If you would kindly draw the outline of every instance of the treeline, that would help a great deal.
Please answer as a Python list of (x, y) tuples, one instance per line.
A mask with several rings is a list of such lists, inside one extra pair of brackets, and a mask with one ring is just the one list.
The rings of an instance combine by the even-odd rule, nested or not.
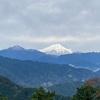
[(57, 93), (54, 92), (46, 91), (43, 87), (37, 88), (33, 94), (32, 95), (30, 99), (31, 100), (100, 100), (100, 78), (92, 78), (94, 79), (90, 79), (85, 82), (84, 83), (80, 88), (77, 88), (77, 91), (75, 95), (74, 95), (70, 98), (71, 97), (66, 97), (59, 95), (59, 96), (55, 94)]
[(92, 78), (94, 79), (90, 79), (85, 82), (84, 85), (83, 85), (79, 88), (77, 88), (77, 93), (76, 94), (72, 96), (71, 100), (100, 100), (100, 78)]
[[(15, 84), (11, 81), (8, 79), (4, 77), (0, 76), (0, 92), (1, 92), (0, 96), (0, 100), (100, 100), (100, 78), (96, 78), (88, 80), (84, 83), (81, 87), (77, 88), (77, 90), (76, 94), (71, 97), (67, 97), (62, 95), (58, 95), (54, 92), (48, 91), (44, 88), (43, 87), (37, 88), (24, 88), (20, 86)], [(67, 90), (67, 88), (64, 89)]]
[(29, 94), (30, 91), (26, 93), (25, 92), (24, 90), (20, 95), (18, 95), (11, 98), (13, 99), (6, 97), (8, 96), (5, 96), (1, 94), (0, 95), (0, 100), (70, 100), (70, 97), (68, 97), (60, 95), (56, 95), (56, 93), (54, 92), (47, 91), (42, 87), (38, 88), (36, 88), (33, 94), (29, 96), (30, 92)]
[[(0, 76), (0, 94), (1, 92), (0, 96), (0, 100), (35, 100), (35, 99), (33, 98), (37, 98), (37, 99), (36, 100), (52, 100), (52, 99), (57, 100), (67, 100), (65, 99), (70, 100), (69, 97), (67, 97), (60, 95), (56, 95), (56, 93), (55, 92), (51, 92), (47, 91), (42, 87), (38, 88), (25, 88), (24, 86), (24, 88), (18, 85), (17, 85), (7, 78), (2, 76)], [(47, 98), (49, 99), (45, 99), (43, 98)], [(39, 99), (38, 98), (36, 97), (39, 97)], [(44, 99), (40, 99), (42, 98)], [(50, 99), (49, 98), (50, 97)]]
[(65, 97), (65, 98), (62, 96), (63, 97), (59, 96), (61, 97), (55, 96), (55, 92), (46, 91), (41, 87), (37, 89), (36, 89), (35, 93), (31, 96), (31, 100), (100, 100), (100, 78), (92, 78), (94, 79), (90, 79), (85, 82), (84, 83), (80, 88), (77, 88), (77, 90), (76, 94), (71, 97), (72, 98), (68, 97)]
[[(56, 95), (55, 92), (46, 91), (43, 87), (42, 87), (35, 89), (35, 92), (30, 96), (30, 100), (100, 100), (100, 86), (99, 85), (95, 86), (91, 86), (93, 85), (89, 83), (86, 83), (79, 88), (77, 88), (77, 93), (70, 98), (71, 97), (65, 97), (60, 95)], [(6, 97), (1, 94), (0, 95), (0, 100), (8, 100), (7, 97)], [(15, 99), (17, 100), (21, 100), (23, 99), (17, 98)], [(25, 100), (29, 100), (27, 99), (25, 98)], [(26, 98), (27, 93), (25, 96)]]

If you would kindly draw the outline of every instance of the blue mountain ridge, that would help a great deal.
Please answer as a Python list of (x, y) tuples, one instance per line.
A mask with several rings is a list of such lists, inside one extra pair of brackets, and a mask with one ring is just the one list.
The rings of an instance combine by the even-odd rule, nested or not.
[(31, 49), (24, 49), (23, 47), (17, 46), (13, 46), (15, 47), (11, 47), (7, 49), (1, 50), (0, 51), (0, 55), (4, 57), (12, 58), (13, 59), (26, 60), (30, 60), (40, 62), (44, 62), (56, 64), (69, 64), (74, 66), (75, 67), (80, 68), (84, 68), (89, 69), (93, 71), (96, 71), (100, 69), (100, 52), (95, 52), (79, 53), (75, 53), (63, 55), (58, 56), (52, 55), (48, 55), (44, 53), (37, 50)]

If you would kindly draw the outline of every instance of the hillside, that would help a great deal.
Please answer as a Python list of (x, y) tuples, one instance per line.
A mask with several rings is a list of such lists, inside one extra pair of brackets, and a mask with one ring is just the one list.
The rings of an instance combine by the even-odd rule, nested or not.
[(30, 97), (34, 91), (34, 89), (30, 88), (22, 88), (22, 87), (17, 85), (7, 78), (2, 76), (0, 76), (0, 93), (1, 93), (7, 97), (8, 99), (9, 100), (30, 100)]
[(100, 69), (100, 62), (99, 64), (100, 60), (100, 52), (90, 52), (86, 53), (75, 53), (63, 55), (56, 57), (52, 57), (52, 58), (44, 56), (39, 58), (38, 59), (39, 62), (46, 62), (60, 64), (70, 64), (74, 66), (75, 67), (81, 68), (85, 68), (93, 71), (96, 71)]
[[(5, 96), (6, 96), (8, 100), (30, 100), (31, 95), (35, 92), (35, 88), (25, 88), (18, 85), (17, 85), (7, 78), (2, 76), (0, 76), (0, 93), (1, 93)], [(56, 95), (55, 98), (55, 100), (67, 100), (65, 99), (70, 100), (70, 98), (65, 96), (60, 95)]]
[(81, 82), (77, 81), (78, 82), (70, 82), (62, 84), (59, 84), (47, 87), (47, 90), (52, 91), (54, 91), (58, 94), (67, 96), (71, 96), (75, 94), (77, 89), (77, 87), (83, 86), (81, 85), (85, 82)]
[(62, 83), (78, 81), (82, 81), (87, 79), (95, 77), (100, 77), (97, 74), (89, 70), (80, 68), (75, 68), (66, 64), (61, 65), (57, 64), (42, 63), (30, 61), (26, 60), (27, 61), (16, 60), (3, 57), (0, 56), (0, 74), (4, 76), (6, 76), (12, 80), (16, 83), (24, 86), (30, 86), (34, 87), (43, 85), (44, 86), (53, 85)]

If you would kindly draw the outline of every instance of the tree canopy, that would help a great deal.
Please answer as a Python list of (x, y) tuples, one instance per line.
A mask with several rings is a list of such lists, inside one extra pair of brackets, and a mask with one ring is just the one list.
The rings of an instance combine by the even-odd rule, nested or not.
[(7, 100), (7, 98), (0, 93), (0, 100)]
[(38, 88), (37, 88), (35, 92), (31, 97), (31, 100), (54, 100), (55, 92), (52, 92), (44, 90), (44, 88), (42, 87)]
[[(86, 81), (86, 82), (84, 83), (84, 85), (81, 86), (80, 88), (77, 88), (77, 93), (75, 95), (73, 95), (73, 97), (71, 98), (71, 100), (100, 100), (100, 85), (99, 85), (100, 83), (99, 82), (100, 82), (100, 79), (99, 78), (94, 78)], [(99, 83), (99, 84), (98, 83)]]

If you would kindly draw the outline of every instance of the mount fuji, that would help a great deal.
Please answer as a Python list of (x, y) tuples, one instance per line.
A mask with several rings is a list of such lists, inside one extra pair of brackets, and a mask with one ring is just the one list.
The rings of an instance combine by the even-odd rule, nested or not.
[(50, 46), (39, 51), (46, 53), (46, 54), (55, 55), (61, 55), (68, 54), (72, 53), (72, 50), (70, 49), (68, 49), (59, 44), (54, 44)]

